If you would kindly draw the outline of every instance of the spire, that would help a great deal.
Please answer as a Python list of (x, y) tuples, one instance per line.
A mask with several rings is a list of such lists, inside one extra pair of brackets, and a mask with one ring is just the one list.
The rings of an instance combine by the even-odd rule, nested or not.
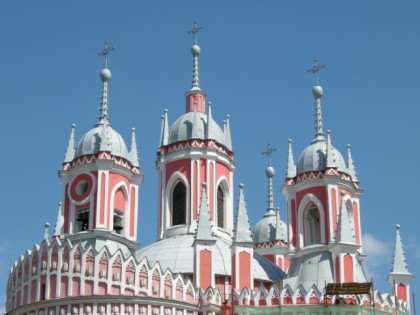
[(70, 162), (74, 159), (76, 151), (75, 144), (75, 129), (76, 125), (74, 124), (72, 124), (71, 129), (71, 131), (68, 143), (67, 149), (65, 154), (64, 163)]
[(341, 191), (341, 204), (340, 211), (338, 219), (337, 230), (335, 239), (336, 243), (354, 243), (354, 235), (352, 230), (351, 227), (349, 216), (346, 205), (344, 197), (345, 197), (345, 193)]
[(132, 133), (131, 140), (131, 145), (129, 153), (129, 158), (133, 166), (138, 167), (139, 167), (139, 165), (138, 160), (139, 160), (137, 148), (135, 133), (135, 128), (133, 128), (131, 129)]
[(358, 182), (358, 180), (356, 176), (357, 175), (356, 171), (352, 157), (351, 150), (351, 146), (349, 143), (347, 146), (347, 152), (348, 158), (347, 169), (349, 174), (354, 182)]
[(210, 215), (206, 190), (206, 183), (202, 183), (203, 188), (201, 201), (198, 220), (197, 221), (197, 226), (195, 240), (198, 241), (215, 241), (214, 237), (212, 233), (212, 228), (210, 219)]
[(58, 211), (55, 226), (53, 237), (58, 237), (60, 236), (63, 223), (63, 222), (62, 203), (60, 201), (58, 204)]
[(211, 123), (212, 125), (212, 103), (210, 102), (208, 102), (208, 108), (207, 123), (207, 127), (205, 133), (205, 139), (208, 139), (209, 137), (211, 127), (212, 129)]
[(266, 169), (266, 175), (268, 180), (267, 189), (267, 211), (266, 216), (269, 215), (275, 215), (274, 201), (273, 194), (273, 189), (272, 180), (275, 174), (275, 169), (272, 167), (271, 162), (271, 154), (276, 151), (277, 151), (277, 148), (272, 147), (269, 143), (267, 149), (267, 150), (261, 153), (264, 155), (267, 155), (268, 159), (269, 159), (268, 166)]
[(400, 226), (398, 223), (396, 226), (396, 237), (394, 247), (394, 252), (391, 273), (408, 274), (409, 274), (408, 267), (406, 262), (405, 255), (400, 235)]
[(315, 76), (315, 85), (312, 90), (312, 93), (315, 99), (315, 137), (312, 143), (321, 141), (325, 141), (325, 137), (323, 132), (322, 119), (321, 104), (320, 100), (323, 94), (323, 88), (319, 85), (318, 76), (318, 71), (326, 66), (319, 64), (315, 58), (313, 68), (307, 70), (308, 73), (313, 73)]
[(238, 204), (236, 220), (234, 228), (234, 232), (233, 241), (237, 243), (238, 242), (253, 242), (252, 235), (250, 229), (249, 220), (243, 191), (244, 185), (240, 183), (239, 188), (240, 188), (239, 195), (239, 200)]
[(44, 225), (44, 240), (49, 240), (49, 236), (48, 229), (50, 225), (47, 221)]
[(280, 218), (280, 209), (281, 208), (277, 207), (276, 212), (276, 229), (275, 240), (286, 240), (286, 236), (281, 219)]
[(162, 146), (167, 145), (169, 141), (169, 134), (168, 127), (169, 129), (168, 120), (168, 110), (166, 109), (165, 108), (164, 113), (161, 118), (161, 127), (160, 146)]
[(288, 157), (287, 161), (286, 178), (294, 178), (296, 175), (296, 166), (294, 160), (292, 148), (292, 141), (290, 138), (288, 141)]
[(337, 167), (336, 159), (334, 149), (331, 142), (331, 134), (330, 130), (327, 130), (327, 137), (326, 156), (326, 167), (329, 168)]
[(202, 123), (199, 115), (197, 111), (197, 102), (194, 102), (194, 108), (193, 115), (193, 119), (191, 129), (192, 127), (191, 134), (191, 138), (194, 139), (198, 139), (202, 138), (203, 134), (202, 128), (203, 124)]
[(108, 128), (109, 125), (106, 122), (102, 127), (101, 138), (100, 147), (100, 151), (111, 151), (111, 140)]
[(100, 104), (100, 109), (99, 124), (108, 124), (108, 82), (111, 78), (111, 73), (108, 68), (107, 61), (108, 53), (116, 48), (109, 46), (109, 42), (105, 42), (105, 46), (103, 50), (99, 52), (98, 51), (98, 55), (104, 57), (104, 67), (100, 73), (100, 78), (102, 82), (102, 86)]
[(230, 123), (230, 115), (227, 115), (226, 120), (225, 128), (224, 129), (224, 133), (226, 141), (226, 145), (229, 150), (232, 150), (232, 142), (231, 138)]
[(198, 46), (197, 39), (197, 33), (204, 28), (202, 27), (204, 26), (199, 26), (196, 21), (195, 23), (194, 21), (194, 28), (190, 31), (188, 33), (193, 35), (194, 37), (194, 43), (191, 49), (191, 52), (193, 56), (193, 62), (192, 81), (192, 85), (190, 91), (201, 91), (199, 84), (199, 72), (198, 57), (201, 51), (200, 47)]

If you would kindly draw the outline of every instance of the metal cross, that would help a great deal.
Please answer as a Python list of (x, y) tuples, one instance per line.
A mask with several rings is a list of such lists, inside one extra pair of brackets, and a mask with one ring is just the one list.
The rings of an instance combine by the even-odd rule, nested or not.
[(205, 28), (203, 26), (199, 26), (197, 22), (195, 20), (194, 24), (194, 28), (190, 31), (186, 32), (189, 34), (193, 34), (194, 38), (194, 43), (196, 46), (197, 42), (197, 35), (198, 31), (202, 30), (203, 29)]
[(277, 151), (277, 148), (272, 147), (270, 143), (268, 143), (268, 146), (266, 151), (262, 152), (262, 155), (267, 155), (269, 159), (269, 165), (271, 165), (271, 154), (276, 151)]
[(313, 68), (307, 70), (308, 73), (312, 73), (315, 74), (316, 84), (317, 86), (318, 84), (318, 71), (321, 69), (326, 67), (325, 65), (319, 64), (317, 59), (315, 59)]
[(111, 50), (112, 51), (116, 49), (114, 48), (116, 47), (110, 46), (108, 41), (106, 41), (104, 45), (104, 49), (102, 51), (98, 52), (98, 56), (103, 56), (105, 60), (105, 63), (104, 68), (107, 68), (107, 56)]

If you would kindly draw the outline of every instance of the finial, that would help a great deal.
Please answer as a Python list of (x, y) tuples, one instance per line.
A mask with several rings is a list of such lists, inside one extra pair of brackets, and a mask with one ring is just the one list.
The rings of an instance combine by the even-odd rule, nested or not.
[(44, 240), (48, 240), (49, 238), (48, 229), (50, 225), (47, 221), (44, 225)]
[(240, 183), (239, 186), (240, 189), (243, 189), (244, 188), (244, 184), (242, 183)]
[(288, 141), (288, 155), (286, 173), (286, 178), (294, 178), (296, 175), (296, 166), (294, 160), (292, 148), (292, 141), (290, 138)]
[(239, 193), (239, 197), (237, 211), (236, 219), (234, 224), (234, 228), (233, 243), (252, 243), (252, 236), (250, 227), (248, 214), (243, 190), (244, 186), (242, 183), (238, 185), (240, 189)]
[(349, 143), (347, 146), (347, 169), (349, 174), (354, 182), (358, 182), (356, 170), (352, 156), (351, 150), (351, 146)]
[(203, 26), (199, 26), (197, 22), (195, 20), (194, 25), (194, 26), (192, 30), (187, 32), (188, 34), (192, 34), (194, 37), (194, 45), (197, 45), (197, 35), (198, 31), (202, 30), (203, 29), (205, 28)]
[(319, 64), (317, 59), (314, 59), (314, 66), (306, 71), (309, 73), (311, 73), (315, 75), (315, 86), (317, 86), (319, 85), (318, 76), (318, 71), (321, 69), (326, 67), (325, 65), (321, 64)]
[(55, 226), (53, 237), (55, 238), (60, 236), (61, 232), (61, 230), (63, 223), (62, 205), (62, 202), (59, 202), (58, 205), (58, 211)]
[(133, 166), (138, 167), (139, 167), (139, 165), (138, 160), (139, 160), (137, 148), (135, 132), (135, 128), (131, 128), (131, 144), (129, 154), (129, 158)]
[(272, 147), (270, 143), (268, 143), (267, 150), (263, 152), (262, 151), (262, 155), (267, 155), (269, 160), (269, 166), (271, 166), (271, 154), (276, 151), (277, 151), (277, 148)]
[(104, 49), (103, 50), (98, 52), (98, 56), (100, 56), (104, 57), (104, 69), (108, 68), (107, 67), (107, 57), (110, 51), (116, 50), (115, 49), (115, 47), (111, 46), (110, 46), (108, 41), (105, 41), (104, 45)]
[(65, 154), (64, 163), (70, 162), (74, 159), (76, 151), (75, 146), (75, 131), (76, 125), (74, 124), (72, 124), (71, 129), (71, 131), (68, 143), (67, 149)]

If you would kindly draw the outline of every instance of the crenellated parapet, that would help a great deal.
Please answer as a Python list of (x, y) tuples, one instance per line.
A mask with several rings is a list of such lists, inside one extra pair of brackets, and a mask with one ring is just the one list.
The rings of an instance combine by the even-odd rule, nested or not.
[(174, 274), (169, 270), (162, 270), (158, 262), (151, 267), (146, 258), (138, 262), (130, 245), (94, 232), (91, 236), (83, 239), (57, 238), (51, 241), (47, 239), (19, 258), (11, 269), (7, 286), (7, 297), (6, 308), (9, 314), (42, 314), (69, 314), (127, 314), (196, 314), (199, 308), (204, 306), (219, 310), (222, 300), (218, 289), (209, 288), (205, 291), (197, 290), (191, 281), (180, 274)]

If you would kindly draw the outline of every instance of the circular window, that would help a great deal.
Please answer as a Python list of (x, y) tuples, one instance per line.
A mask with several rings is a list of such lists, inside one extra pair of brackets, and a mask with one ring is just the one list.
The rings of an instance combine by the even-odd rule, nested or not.
[(81, 180), (77, 185), (75, 191), (78, 196), (82, 196), (83, 195), (87, 192), (88, 188), (88, 182), (85, 180)]

